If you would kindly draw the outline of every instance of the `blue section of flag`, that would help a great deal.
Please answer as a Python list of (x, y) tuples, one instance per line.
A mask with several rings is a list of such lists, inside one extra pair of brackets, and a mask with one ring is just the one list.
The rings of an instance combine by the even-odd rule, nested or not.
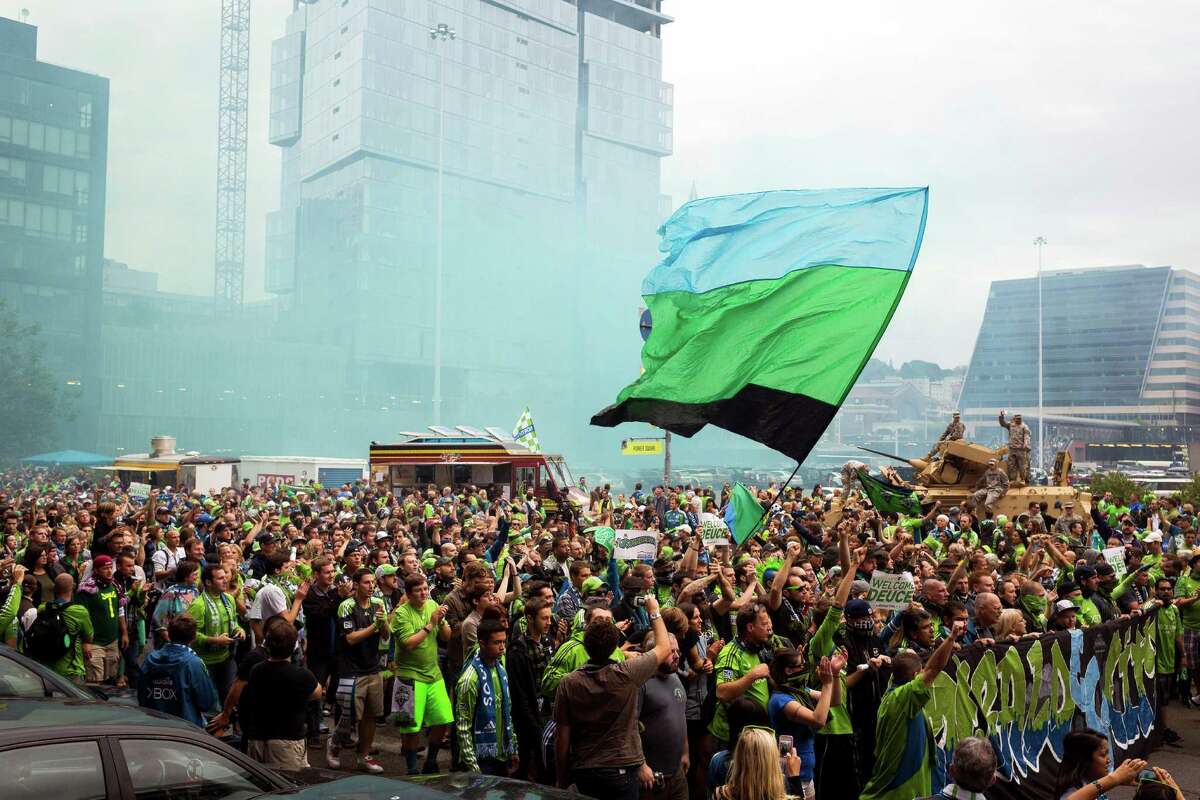
[(662, 261), (653, 268), (642, 284), (642, 296), (679, 291), (699, 293), (751, 280), (775, 280), (795, 270), (826, 265), (911, 271), (923, 236), (927, 207), (928, 187), (889, 189), (786, 190), (706, 198), (686, 203), (660, 228)]

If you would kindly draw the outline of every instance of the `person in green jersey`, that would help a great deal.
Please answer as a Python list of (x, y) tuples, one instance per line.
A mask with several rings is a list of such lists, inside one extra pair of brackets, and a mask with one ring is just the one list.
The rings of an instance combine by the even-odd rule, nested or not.
[(112, 558), (106, 555), (101, 555), (94, 558), (92, 574), (79, 585), (75, 598), (88, 612), (93, 628), (92, 647), (88, 650), (86, 673), (87, 682), (96, 684), (117, 679), (121, 649), (129, 644), (123, 609), (126, 599), (120, 585), (114, 581), (115, 564)]
[(1169, 745), (1177, 747), (1181, 746), (1182, 737), (1168, 726), (1165, 717), (1165, 709), (1175, 692), (1178, 662), (1177, 655), (1183, 648), (1182, 627), (1179, 608), (1175, 605), (1173, 595), (1174, 588), (1170, 580), (1162, 577), (1156, 581), (1154, 602), (1158, 607), (1155, 623), (1156, 697), (1157, 713), (1155, 727), (1162, 732), (1163, 740)]
[(935, 760), (935, 743), (930, 724), (923, 711), (931, 696), (931, 687), (948, 662), (957, 642), (965, 632), (965, 623), (955, 622), (947, 637), (933, 653), (922, 668), (920, 658), (911, 652), (900, 653), (892, 661), (891, 685), (880, 703), (876, 728), (875, 764), (872, 776), (860, 796), (860, 800), (907, 800), (932, 794), (932, 771)]
[(204, 590), (190, 605), (187, 612), (197, 622), (197, 633), (193, 647), (204, 663), (223, 704), (236, 675), (236, 665), (232, 652), (237, 642), (244, 639), (246, 635), (238, 620), (236, 602), (227, 591), (229, 572), (220, 564), (209, 564), (204, 567), (202, 574), (202, 583)]
[(506, 777), (519, 766), (507, 672), (503, 662), (507, 640), (505, 626), (497, 619), (488, 618), (480, 622), (477, 633), (478, 651), (464, 669), (455, 689), (455, 726), (460, 766), (465, 771)]
[(1192, 698), (1192, 704), (1200, 704), (1200, 601), (1200, 553), (1195, 553), (1176, 581), (1174, 590), (1175, 606), (1179, 609), (1183, 640), (1182, 665), (1192, 677), (1195, 694)]
[(51, 669), (75, 683), (82, 685), (86, 679), (85, 657), (90, 648), (93, 636), (93, 627), (89, 613), (83, 605), (72, 602), (76, 583), (70, 574), (62, 573), (55, 578), (53, 599), (39, 606), (38, 614), (43, 613), (50, 606), (62, 607), (62, 616), (70, 641), (68, 651), (55, 662), (48, 665)]
[[(580, 612), (582, 616), (581, 624), (563, 644), (554, 652), (546, 666), (540, 685), (540, 690), (548, 705), (553, 703), (557, 693), (558, 686), (564, 676), (584, 665), (587, 661), (587, 654), (583, 642), (586, 626), (596, 619), (614, 619), (607, 600), (588, 598)], [(611, 659), (618, 662), (625, 660), (624, 652), (618, 648), (611, 654)]]
[(418, 571), (405, 577), (406, 602), (397, 607), (392, 616), (391, 629), (397, 640), (393, 672), (397, 679), (394, 706), (399, 712), (398, 727), (403, 736), (402, 748), (408, 774), (417, 774), (416, 764), (422, 729), (428, 730), (428, 743), (423, 773), (436, 773), (439, 746), (453, 718), (453, 710), (437, 658), (437, 641), (449, 641), (450, 629), (444, 618), (448, 607), (435, 603), (429, 596), (429, 587), (424, 575)]

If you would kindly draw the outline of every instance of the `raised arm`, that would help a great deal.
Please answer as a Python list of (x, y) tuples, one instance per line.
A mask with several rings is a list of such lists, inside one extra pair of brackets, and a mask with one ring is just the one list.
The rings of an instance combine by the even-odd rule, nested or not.
[(966, 630), (966, 622), (956, 621), (947, 637), (928, 659), (921, 674), (922, 679), (927, 686), (931, 686), (948, 663), (956, 644)]

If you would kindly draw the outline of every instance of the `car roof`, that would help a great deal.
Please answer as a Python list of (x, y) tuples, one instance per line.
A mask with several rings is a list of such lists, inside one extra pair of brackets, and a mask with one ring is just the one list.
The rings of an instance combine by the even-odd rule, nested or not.
[(356, 775), (325, 782), (333, 773), (314, 770), (323, 774), (298, 777), (303, 788), (279, 791), (279, 795), (298, 800), (396, 800), (451, 800), (494, 800), (502, 795), (507, 800), (579, 800), (579, 795), (552, 787), (518, 780), (483, 775), (475, 773), (455, 773), (427, 776), (399, 778), (367, 775)]
[(136, 706), (109, 703), (98, 700), (5, 698), (0, 703), (0, 736), (19, 730), (57, 728), (74, 730), (104, 726), (134, 726), (145, 729), (166, 728), (195, 731), (200, 730), (187, 721)]

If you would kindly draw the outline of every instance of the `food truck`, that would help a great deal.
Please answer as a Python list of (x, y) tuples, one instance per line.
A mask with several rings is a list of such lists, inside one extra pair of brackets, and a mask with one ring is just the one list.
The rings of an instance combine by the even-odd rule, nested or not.
[(240, 459), (239, 472), (241, 479), (247, 481), (252, 485), (308, 485), (315, 482), (324, 487), (335, 487), (345, 484), (352, 484), (367, 478), (367, 461), (363, 459), (298, 456), (269, 456), (243, 455)]
[(539, 498), (546, 498), (547, 481), (551, 481), (560, 489), (574, 487), (574, 480), (562, 456), (534, 451), (502, 430), (494, 427), (483, 428), (431, 426), (428, 433), (404, 432), (398, 443), (371, 443), (369, 453), (371, 480), (391, 490), (422, 488), (429, 484), (457, 489), (464, 486), (492, 487), (502, 496), (513, 498), (525, 487), (531, 487)]
[(205, 455), (195, 451), (177, 452), (175, 436), (156, 436), (151, 439), (149, 452), (118, 456), (111, 467), (98, 468), (114, 473), (123, 485), (144, 484), (151, 487), (196, 490), (210, 494), (227, 487), (237, 486), (240, 482), (238, 468), (240, 459), (235, 456)]

